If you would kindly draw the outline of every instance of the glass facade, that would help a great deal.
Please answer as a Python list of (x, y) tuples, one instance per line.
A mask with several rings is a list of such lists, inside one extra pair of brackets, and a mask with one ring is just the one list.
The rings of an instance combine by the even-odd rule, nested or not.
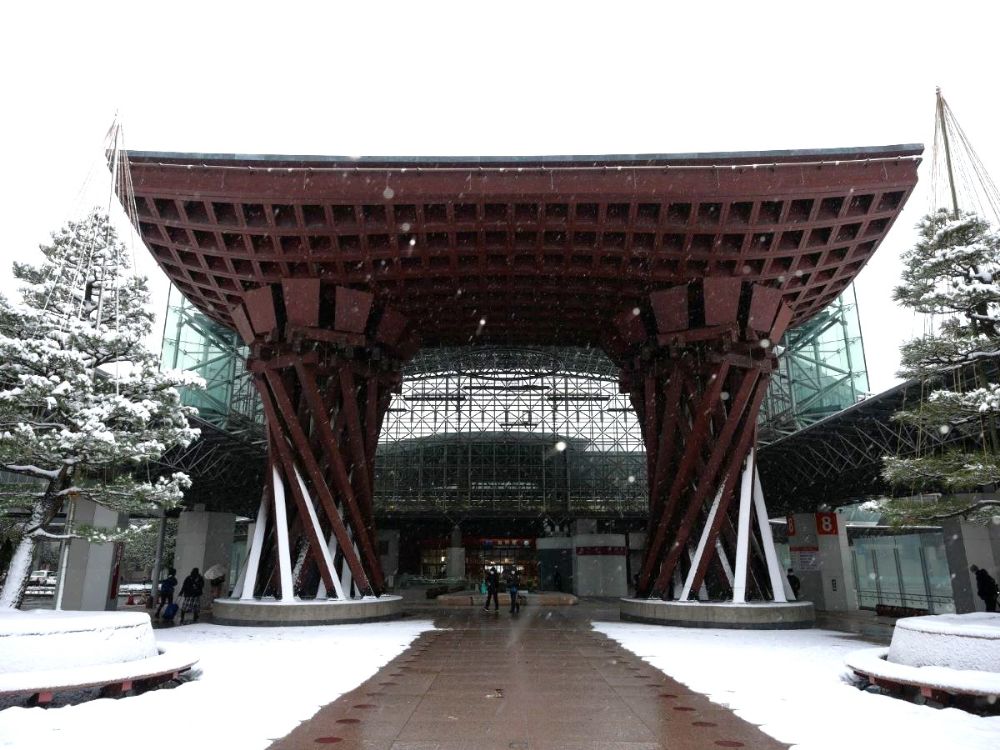
[(950, 571), (945, 552), (943, 533), (940, 529), (888, 533), (884, 530), (858, 528), (851, 535), (851, 552), (852, 570), (860, 609), (876, 609), (880, 606), (924, 610), (931, 614), (951, 613), (955, 612)]
[(868, 380), (855, 292), (852, 284), (827, 308), (803, 325), (788, 331), (782, 340), (778, 371), (774, 374), (760, 414), (759, 440), (765, 444), (796, 431), (838, 412), (855, 403), (868, 392)]
[(198, 407), (200, 418), (228, 431), (261, 430), (263, 423), (261, 403), (245, 366), (247, 351), (238, 334), (211, 320), (195, 308), (174, 286), (170, 287), (161, 354), (162, 368), (188, 370), (198, 373), (206, 382), (205, 390), (186, 390), (181, 394), (185, 404)]

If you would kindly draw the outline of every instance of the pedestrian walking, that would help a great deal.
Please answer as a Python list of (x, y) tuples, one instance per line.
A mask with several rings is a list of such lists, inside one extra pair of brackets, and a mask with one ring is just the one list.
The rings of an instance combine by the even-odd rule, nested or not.
[(182, 603), (180, 613), (180, 624), (184, 624), (185, 617), (188, 613), (192, 614), (194, 623), (198, 621), (200, 610), (200, 599), (204, 589), (205, 579), (199, 572), (199, 568), (193, 568), (191, 573), (186, 577), (182, 585), (180, 593), (182, 599)]
[(483, 607), (484, 611), (489, 611), (489, 605), (492, 598), (496, 612), (499, 610), (498, 598), (499, 578), (497, 571), (491, 566), (486, 574), (486, 601)]
[(796, 600), (798, 599), (801, 586), (801, 582), (797, 575), (794, 573), (792, 568), (787, 569), (787, 579)]
[(553, 576), (553, 586), (557, 592), (562, 592), (562, 578), (560, 570), (557, 567)]
[(982, 569), (975, 565), (970, 565), (970, 571), (975, 575), (977, 590), (977, 595), (985, 602), (986, 612), (997, 612), (998, 598), (1000, 598), (1000, 593), (997, 582), (986, 570)]
[(512, 566), (508, 571), (506, 575), (506, 583), (510, 597), (510, 613), (515, 614), (519, 612), (519, 575), (516, 567)]
[(158, 600), (158, 605), (155, 614), (155, 618), (159, 619), (163, 608), (172, 604), (174, 597), (174, 592), (178, 582), (176, 576), (176, 570), (173, 568), (168, 568), (168, 577), (161, 581), (159, 585)]

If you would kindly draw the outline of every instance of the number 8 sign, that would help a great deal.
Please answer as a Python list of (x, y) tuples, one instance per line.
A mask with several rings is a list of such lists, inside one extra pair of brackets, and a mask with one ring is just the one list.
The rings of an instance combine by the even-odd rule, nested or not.
[(817, 535), (838, 535), (838, 526), (837, 517), (835, 512), (821, 512), (815, 514), (817, 531)]

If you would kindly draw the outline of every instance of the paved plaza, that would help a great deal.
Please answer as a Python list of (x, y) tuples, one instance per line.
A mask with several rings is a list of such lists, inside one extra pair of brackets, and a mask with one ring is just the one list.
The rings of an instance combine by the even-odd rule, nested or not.
[(326, 745), (369, 750), (604, 750), (691, 750), (744, 747), (766, 750), (786, 747), (701, 694), (693, 693), (589, 626), (592, 619), (605, 616), (601, 606), (590, 605), (521, 611), (519, 615), (484, 613), (477, 607), (459, 611), (435, 610), (435, 630), (426, 632), (373, 677), (325, 708), (272, 746), (273, 750), (298, 750)]

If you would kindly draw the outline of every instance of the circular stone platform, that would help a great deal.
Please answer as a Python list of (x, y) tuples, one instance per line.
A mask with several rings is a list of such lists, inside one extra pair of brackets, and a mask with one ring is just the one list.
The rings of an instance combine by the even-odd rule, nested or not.
[(812, 602), (791, 602), (787, 603), (759, 602), (736, 604), (729, 602), (681, 602), (652, 599), (635, 599), (627, 598), (620, 601), (620, 616), (622, 620), (684, 627), (742, 629), (800, 629), (813, 627), (816, 619)]
[(1000, 696), (1000, 614), (969, 613), (960, 615), (951, 614), (905, 618), (897, 620), (890, 647), (859, 650), (848, 655), (846, 664), (874, 685), (906, 693), (905, 688), (916, 688), (926, 697), (969, 696), (986, 697), (994, 700)]
[(213, 622), (217, 624), (239, 626), (310, 626), (370, 622), (394, 619), (402, 615), (402, 597), (394, 595), (384, 595), (378, 598), (372, 597), (350, 600), (298, 600), (287, 602), (271, 599), (242, 600), (238, 599), (214, 599), (212, 607)]
[[(522, 599), (522, 606), (531, 607), (571, 606), (578, 604), (578, 599), (575, 595), (559, 592), (539, 592), (523, 593), (519, 595)], [(439, 605), (451, 607), (476, 606), (482, 606), (485, 600), (485, 594), (472, 591), (465, 591), (439, 595), (435, 600)], [(498, 594), (501, 607), (509, 606), (509, 596), (505, 593)]]
[(888, 655), (889, 662), (916, 667), (936, 666), (959, 670), (976, 670), (1000, 674), (1000, 615), (987, 613), (970, 613), (961, 615), (949, 614), (905, 618), (897, 620)]
[(47, 703), (53, 693), (77, 690), (81, 688), (118, 686), (119, 695), (141, 684), (147, 688), (186, 670), (199, 660), (187, 647), (172, 644), (157, 646), (149, 615), (144, 613), (36, 610), (0, 612), (0, 664), (4, 665), (0, 679), (0, 695), (45, 695)]
[[(37, 671), (135, 661), (156, 656), (158, 652), (150, 618), (146, 613), (124, 612), (97, 612), (38, 610), (21, 611), (15, 610), (0, 617), (0, 660), (5, 672)], [(58, 648), (51, 645), (58, 639)]]

